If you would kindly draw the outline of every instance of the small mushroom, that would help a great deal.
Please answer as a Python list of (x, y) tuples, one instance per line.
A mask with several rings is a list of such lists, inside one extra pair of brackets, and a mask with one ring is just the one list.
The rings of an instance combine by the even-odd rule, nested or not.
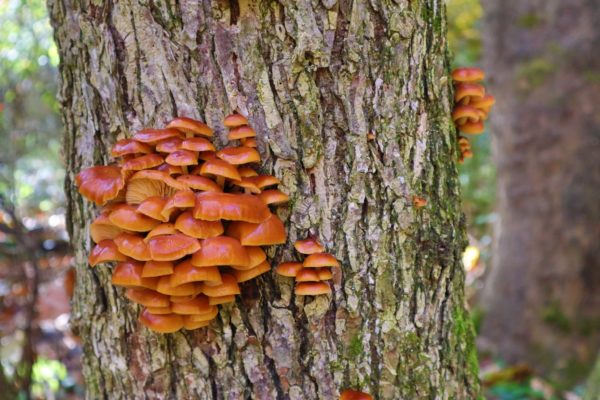
[(202, 292), (206, 295), (210, 297), (217, 297), (235, 295), (240, 294), (240, 289), (237, 280), (235, 276), (230, 274), (222, 274), (222, 283), (219, 285), (211, 286), (204, 283), (202, 286)]
[(157, 152), (166, 153), (172, 153), (176, 151), (181, 150), (184, 140), (179, 137), (172, 137), (161, 141), (156, 144), (155, 148)]
[(207, 281), (216, 284), (222, 284), (222, 278), (218, 268), (214, 266), (198, 267), (193, 266), (189, 259), (177, 264), (173, 273), (170, 278), (170, 283), (173, 287), (192, 282), (203, 282)]
[(138, 232), (146, 232), (151, 230), (161, 223), (161, 222), (136, 211), (138, 207), (127, 204), (121, 204), (110, 213), (108, 217), (111, 223), (124, 230)]
[(93, 267), (101, 263), (107, 262), (122, 261), (126, 261), (127, 259), (126, 255), (119, 251), (117, 244), (113, 240), (105, 239), (96, 244), (90, 253), (88, 259), (88, 263)]
[(350, 389), (347, 389), (341, 392), (339, 400), (373, 400), (373, 397), (367, 393)]
[(163, 276), (172, 274), (174, 269), (173, 266), (173, 262), (169, 261), (159, 261), (151, 260), (145, 262), (143, 268), (142, 277), (146, 278)]
[(186, 117), (177, 117), (171, 121), (167, 124), (167, 128), (171, 128), (176, 129), (188, 135), (200, 135), (208, 137), (213, 137), (213, 130), (202, 122)]
[(250, 263), (250, 259), (245, 249), (236, 238), (224, 236), (202, 239), (201, 248), (192, 255), (191, 264), (197, 267), (215, 266), (231, 266), (236, 269), (247, 269)]
[(265, 204), (270, 205), (280, 205), (289, 202), (289, 196), (277, 189), (271, 189), (269, 190), (265, 190), (261, 192), (258, 196)]
[(455, 102), (462, 105), (468, 105), (472, 102), (480, 101), (484, 98), (485, 94), (485, 89), (482, 85), (475, 83), (459, 83), (455, 89)]
[(150, 253), (152, 259), (158, 261), (173, 261), (195, 253), (200, 249), (200, 244), (197, 239), (188, 236), (183, 234), (177, 233), (177, 234), (157, 236), (149, 240), (148, 245)]
[(227, 235), (237, 239), (245, 246), (258, 246), (280, 244), (285, 243), (286, 239), (286, 232), (282, 221), (276, 215), (272, 214), (265, 220), (258, 224), (240, 221), (232, 221), (227, 229)]
[(233, 271), (233, 273), (237, 279), (238, 283), (241, 283), (255, 278), (262, 274), (263, 274), (271, 270), (270, 264), (266, 260), (258, 265), (250, 269), (246, 270), (237, 270)]
[(452, 70), (452, 78), (454, 82), (465, 82), (472, 83), (482, 81), (485, 77), (484, 71), (478, 68), (474, 67), (460, 67)]
[(296, 284), (295, 291), (295, 295), (301, 295), (305, 296), (309, 295), (316, 296), (316, 295), (329, 294), (332, 292), (330, 286), (326, 283), (321, 281), (319, 282), (301, 282)]
[(140, 321), (143, 325), (152, 330), (156, 332), (163, 333), (172, 333), (177, 331), (184, 327), (184, 321), (182, 315), (172, 314), (158, 315), (150, 313), (148, 310), (143, 310), (140, 316)]
[(175, 224), (175, 228), (184, 234), (197, 239), (205, 239), (222, 235), (224, 231), (223, 223), (219, 220), (215, 221), (206, 221), (194, 218), (191, 211), (185, 211), (177, 217)]
[(127, 298), (136, 303), (148, 307), (167, 307), (171, 304), (168, 296), (159, 293), (154, 290), (148, 289), (132, 288), (126, 289), (125, 295)]
[(248, 163), (260, 162), (260, 155), (256, 149), (251, 147), (241, 146), (239, 147), (228, 147), (221, 150), (216, 153), (217, 158), (225, 161), (233, 165), (250, 164)]
[(133, 137), (134, 140), (144, 143), (154, 144), (164, 140), (175, 137), (180, 138), (183, 136), (178, 130), (166, 128), (167, 129), (145, 129), (137, 132)]
[(243, 125), (247, 125), (249, 123), (248, 122), (247, 118), (240, 114), (236, 113), (229, 115), (225, 117), (224, 122), (224, 126), (230, 128), (234, 128), (239, 127)]
[(186, 174), (175, 178), (180, 182), (184, 184), (191, 189), (203, 191), (219, 192), (223, 191), (221, 187), (215, 182), (209, 178), (195, 175), (191, 175)]
[(294, 245), (295, 249), (302, 254), (311, 254), (320, 253), (324, 252), (325, 248), (318, 240), (317, 238), (313, 237), (309, 237), (302, 240), (297, 240)]
[(127, 160), (122, 166), (122, 170), (127, 171), (129, 170), (136, 171), (153, 168), (163, 164), (164, 160), (160, 155), (153, 153), (138, 157)]
[(217, 150), (212, 143), (208, 140), (204, 138), (198, 137), (190, 138), (184, 140), (181, 145), (181, 149), (198, 152), (215, 151)]
[(291, 277), (295, 278), (300, 270), (302, 270), (303, 266), (301, 262), (286, 262), (279, 264), (276, 268), (276, 273), (282, 276), (287, 277)]
[(258, 197), (247, 194), (215, 193), (216, 192), (204, 192), (196, 195), (196, 203), (193, 212), (193, 216), (198, 219), (210, 221), (222, 220), (243, 221), (254, 223), (259, 223), (267, 219), (271, 214), (268, 208)]
[(315, 253), (310, 255), (304, 260), (303, 265), (304, 268), (310, 268), (331, 267), (339, 267), (339, 263), (336, 258), (332, 255), (327, 253)]
[(155, 289), (158, 279), (156, 278), (145, 278), (142, 276), (144, 263), (132, 260), (129, 261), (121, 262), (114, 268), (111, 279), (111, 283), (116, 286), (120, 286), (128, 288), (140, 288)]
[(117, 245), (120, 252), (125, 255), (139, 261), (147, 261), (151, 260), (151, 257), (149, 249), (143, 238), (137, 235), (128, 233), (124, 233), (117, 236), (114, 240), (115, 244)]
[(111, 151), (111, 155), (114, 157), (121, 157), (129, 155), (138, 154), (145, 154), (152, 153), (152, 147), (148, 145), (133, 139), (123, 139), (116, 142)]
[(235, 302), (235, 296), (233, 295), (225, 295), (227, 296), (223, 296), (209, 297), (209, 304), (212, 305), (217, 305)]

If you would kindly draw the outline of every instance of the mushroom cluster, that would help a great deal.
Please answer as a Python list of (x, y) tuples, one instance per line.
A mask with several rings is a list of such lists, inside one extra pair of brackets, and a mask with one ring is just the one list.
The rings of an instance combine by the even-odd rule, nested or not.
[(118, 140), (111, 153), (119, 160), (116, 165), (96, 166), (80, 171), (75, 180), (81, 194), (103, 208), (90, 227), (91, 238), (96, 244), (89, 256), (89, 263), (92, 267), (104, 262), (118, 262), (112, 273), (112, 284), (126, 288), (125, 297), (144, 307), (140, 317), (141, 323), (153, 331), (167, 333), (185, 329), (191, 330), (207, 326), (218, 314), (218, 305), (233, 302), (240, 291), (239, 283), (253, 279), (271, 269), (262, 246), (286, 243), (286, 231), (282, 222), (268, 207), (288, 202), (288, 196), (274, 188), (280, 181), (274, 176), (258, 174), (251, 165), (261, 161), (255, 142), (256, 132), (249, 126), (246, 118), (238, 113), (225, 117), (224, 125), (229, 128), (228, 139), (240, 141), (240, 145), (217, 150), (211, 141), (213, 130), (203, 123), (189, 118), (180, 117), (173, 120), (163, 129), (143, 129), (129, 139)]
[(327, 281), (333, 279), (332, 268), (339, 267), (339, 263), (333, 255), (324, 252), (325, 248), (315, 237), (309, 237), (305, 239), (296, 241), (294, 245), (296, 251), (306, 256), (302, 262), (283, 262), (277, 266), (276, 271), (280, 276), (295, 278), (296, 283), (295, 294), (304, 296), (309, 295), (313, 296), (332, 293), (331, 288)]
[[(480, 82), (484, 79), (485, 75), (481, 69), (472, 67), (461, 67), (452, 71), (452, 77), (455, 87), (455, 106), (452, 113), (452, 118), (459, 131), (468, 134), (480, 134), (484, 132), (484, 121), (487, 120), (491, 108), (495, 103), (495, 99), (492, 95), (486, 94), (485, 88)], [(459, 136), (459, 148), (461, 152), (459, 162), (463, 163), (464, 159), (472, 157), (472, 153), (469, 141), (466, 137)]]
[(373, 400), (373, 398), (370, 394), (360, 391), (349, 389), (345, 389), (340, 395), (339, 400)]

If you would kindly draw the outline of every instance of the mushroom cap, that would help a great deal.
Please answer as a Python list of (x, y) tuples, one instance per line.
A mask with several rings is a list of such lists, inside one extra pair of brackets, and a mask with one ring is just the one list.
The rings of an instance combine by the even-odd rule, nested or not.
[(190, 320), (194, 322), (209, 321), (213, 320), (218, 314), (218, 307), (214, 306), (210, 306), (210, 311), (206, 312), (207, 313), (195, 314), (187, 316)]
[(148, 289), (132, 288), (128, 288), (125, 293), (125, 296), (132, 301), (138, 304), (148, 307), (168, 307), (170, 303), (169, 297), (163, 294), (159, 293), (154, 290)]
[(169, 296), (171, 304), (172, 303), (177, 303), (186, 302), (191, 300), (195, 298), (198, 294), (194, 293), (196, 294), (193, 294), (185, 296)]
[(258, 197), (247, 194), (216, 193), (214, 192), (204, 192), (196, 195), (196, 202), (193, 214), (195, 218), (210, 221), (223, 220), (244, 221), (254, 223), (259, 223), (265, 220), (270, 216), (270, 212), (268, 208)]
[(469, 140), (465, 137), (461, 136), (458, 139), (458, 143), (459, 147), (461, 150), (466, 149), (470, 149), (471, 147)]
[(211, 151), (216, 151), (215, 146), (208, 140), (204, 138), (200, 137), (194, 137), (192, 138), (188, 138), (183, 141), (181, 145), (181, 149), (192, 151), (200, 152)]
[(94, 166), (83, 170), (77, 174), (75, 181), (79, 191), (84, 197), (98, 205), (103, 205), (107, 202), (116, 198), (125, 185), (125, 180), (120, 167), (114, 166)]
[(223, 177), (228, 179), (237, 180), (242, 180), (235, 166), (223, 160), (215, 158), (213, 158), (204, 162), (201, 166), (199, 171), (201, 175), (208, 176)]
[(142, 274), (142, 277), (146, 278), (149, 277), (155, 277), (169, 275), (173, 273), (174, 269), (173, 262), (169, 261), (159, 261), (149, 260), (144, 263)]
[(244, 146), (248, 147), (257, 148), (258, 146), (256, 139), (257, 138), (248, 138), (243, 142)]
[(169, 306), (163, 307), (146, 307), (146, 310), (152, 314), (157, 315), (171, 314), (172, 313), (170, 304)]
[(229, 115), (225, 117), (224, 122), (224, 126), (229, 128), (233, 128), (248, 124), (248, 121), (246, 117), (240, 114), (236, 113)]
[(265, 190), (258, 195), (258, 196), (265, 204), (270, 205), (279, 205), (285, 203), (289, 201), (289, 196), (281, 191), (277, 189), (272, 189), (268, 190)]
[(223, 191), (221, 187), (215, 182), (209, 178), (196, 175), (185, 174), (177, 177), (177, 181), (181, 182), (187, 186), (191, 189), (203, 191), (219, 192)]
[(156, 332), (163, 333), (172, 333), (177, 331), (184, 327), (184, 321), (182, 315), (173, 314), (169, 314), (159, 315), (150, 313), (148, 310), (143, 310), (140, 316), (140, 321), (143, 325), (152, 330)]
[(129, 204), (121, 204), (110, 213), (108, 217), (111, 223), (112, 223), (116, 226), (125, 230), (137, 232), (146, 232), (151, 230), (161, 223), (161, 222), (136, 211), (137, 207)]
[(202, 290), (204, 294), (210, 297), (217, 297), (240, 294), (240, 289), (237, 280), (235, 276), (231, 274), (222, 274), (222, 282), (220, 285), (210, 286), (202, 283)]
[(319, 282), (301, 282), (296, 284), (295, 293), (297, 295), (311, 295), (313, 296), (325, 294), (329, 294), (332, 292), (330, 286), (326, 283), (321, 281)]
[(483, 109), (487, 111), (490, 107), (496, 104), (496, 100), (494, 96), (489, 94), (487, 94), (480, 100), (473, 101), (472, 105), (473, 107)]
[(256, 133), (253, 128), (247, 125), (243, 125), (234, 128), (229, 131), (228, 135), (228, 139), (231, 140), (236, 140), (248, 138), (252, 138), (256, 137)]
[(477, 82), (482, 80), (486, 77), (484, 71), (478, 68), (474, 67), (460, 67), (452, 70), (452, 79), (456, 82)]
[(482, 85), (475, 83), (461, 83), (456, 85), (455, 92), (455, 102), (460, 103), (466, 105), (473, 101), (478, 101), (483, 99), (485, 95), (485, 89)]
[(155, 148), (157, 152), (168, 153), (172, 153), (178, 150), (182, 149), (183, 140), (179, 137), (172, 137), (161, 141), (157, 143)]
[(175, 267), (174, 271), (170, 278), (170, 284), (173, 286), (178, 286), (186, 283), (195, 282), (202, 282), (207, 281), (217, 285), (222, 283), (222, 278), (218, 268), (216, 266), (194, 267), (189, 259), (178, 264)]
[(115, 244), (117, 245), (120, 252), (125, 255), (139, 261), (147, 261), (151, 259), (150, 251), (147, 245), (144, 241), (143, 238), (135, 234), (126, 233), (122, 233), (114, 239)]
[(278, 185), (280, 182), (280, 180), (274, 176), (270, 175), (260, 175), (258, 176), (252, 177), (248, 177), (248, 179), (252, 182), (260, 189), (262, 189), (269, 186)]
[(217, 157), (233, 165), (246, 164), (256, 162), (260, 162), (260, 155), (255, 148), (243, 146), (237, 147), (227, 147), (222, 149), (216, 153)]
[(202, 122), (186, 117), (177, 117), (171, 121), (167, 124), (167, 128), (171, 128), (176, 129), (185, 133), (190, 133), (209, 137), (213, 136), (213, 130), (209, 126)]
[(316, 253), (310, 255), (304, 259), (303, 266), (305, 268), (310, 268), (331, 267), (339, 267), (339, 263), (336, 258), (332, 255), (328, 253)]
[(329, 280), (333, 278), (333, 276), (332, 272), (330, 268), (320, 268), (318, 269), (317, 270), (318, 276), (321, 281)]
[(137, 212), (157, 220), (165, 222), (168, 221), (168, 217), (166, 220), (161, 213), (168, 200), (167, 198), (163, 197), (156, 196), (148, 197), (139, 204), (136, 210)]
[(182, 285), (172, 286), (170, 282), (170, 276), (161, 276), (158, 280), (156, 291), (163, 294), (171, 296), (187, 296), (196, 295), (201, 293), (201, 286), (194, 282), (187, 283)]
[(139, 131), (133, 136), (133, 139), (140, 142), (153, 144), (164, 140), (169, 138), (176, 137), (181, 138), (181, 133), (177, 130), (168, 128), (164, 129), (154, 129), (150, 128)]
[(219, 236), (223, 234), (224, 230), (223, 224), (220, 220), (216, 221), (205, 221), (194, 218), (191, 211), (185, 211), (177, 217), (175, 224), (175, 228), (181, 232), (189, 236), (200, 239), (204, 239)]
[(304, 268), (299, 271), (298, 272), (295, 278), (297, 282), (317, 282), (321, 280), (319, 277), (318, 271), (310, 268)]
[(177, 209), (181, 209), (192, 208), (195, 206), (195, 194), (190, 190), (185, 190), (181, 191), (178, 191), (171, 196), (165, 205), (161, 213), (164, 218), (169, 219), (173, 211)]
[(452, 118), (454, 122), (462, 120), (463, 121), (469, 120), (475, 122), (480, 119), (480, 115), (477, 109), (470, 105), (459, 105), (454, 108), (452, 114)]
[(193, 330), (201, 328), (206, 327), (210, 324), (211, 320), (203, 321), (192, 321), (189, 317), (191, 316), (184, 316), (184, 329), (189, 330)]
[(163, 164), (157, 167), (156, 170), (164, 172), (171, 176), (175, 175), (179, 175), (183, 174), (183, 171), (181, 166), (176, 166), (165, 163), (163, 163)]
[[(204, 152), (199, 152), (199, 154), (198, 156), (200, 160), (207, 161), (211, 160), (216, 159), (216, 151), (202, 151)], [(197, 172), (193, 172), (195, 173), (199, 173), (200, 169), (199, 170), (200, 167), (199, 166)]]
[(258, 176), (258, 174), (255, 170), (250, 167), (246, 166), (240, 166), (238, 169), (238, 171), (241, 177), (244, 178), (249, 177)]
[(301, 262), (283, 262), (276, 267), (276, 273), (282, 276), (289, 277), (293, 277), (295, 278), (298, 272), (303, 269), (303, 266)]
[(249, 267), (255, 267), (257, 266), (266, 260), (266, 254), (262, 248), (258, 246), (247, 246), (249, 247), (245, 247), (245, 248), (250, 259)]
[(480, 134), (484, 132), (485, 131), (485, 127), (483, 123), (484, 122), (467, 122), (463, 124), (458, 126), (458, 128), (461, 132), (469, 134)]
[(195, 252), (192, 256), (191, 262), (195, 267), (218, 266), (225, 266), (229, 265), (236, 269), (249, 267), (250, 259), (245, 248), (240, 243), (237, 239), (225, 236), (219, 236), (202, 240), (200, 251)]
[(295, 249), (302, 254), (309, 254), (322, 253), (326, 248), (319, 242), (317, 238), (313, 237), (308, 237), (302, 240), (297, 240), (294, 245)]
[(255, 278), (262, 274), (272, 270), (270, 265), (266, 260), (258, 265), (250, 269), (246, 270), (237, 270), (233, 271), (233, 273), (239, 283), (241, 283)]
[(257, 224), (241, 221), (232, 221), (227, 229), (227, 235), (237, 239), (245, 246), (256, 246), (271, 245), (285, 243), (286, 239), (286, 232), (282, 221), (276, 215), (272, 214), (262, 222)]
[(189, 315), (204, 314), (211, 312), (213, 308), (209, 303), (209, 298), (206, 296), (201, 294), (191, 300), (186, 301), (172, 304), (171, 308), (175, 314)]
[(198, 156), (195, 152), (188, 150), (176, 150), (168, 155), (165, 160), (165, 162), (171, 165), (178, 166), (183, 166), (198, 165)]
[(136, 154), (145, 154), (152, 153), (152, 149), (149, 145), (145, 144), (133, 139), (121, 139), (115, 143), (111, 151), (111, 155), (114, 157), (121, 157), (125, 155)]
[(235, 302), (235, 295), (225, 295), (227, 296), (223, 296), (209, 297), (209, 304), (212, 305), (217, 305)]
[(111, 223), (108, 217), (108, 213), (104, 213), (97, 216), (90, 226), (90, 235), (95, 243), (99, 243), (103, 240), (109, 239), (113, 239), (120, 234), (125, 231)]
[(158, 278), (146, 278), (142, 277), (143, 268), (144, 264), (140, 262), (132, 260), (129, 261), (121, 262), (117, 264), (112, 273), (111, 282), (115, 286), (144, 288), (153, 289), (156, 287)]
[(153, 237), (164, 235), (170, 235), (174, 234), (179, 233), (176, 229), (174, 225), (171, 223), (164, 223), (159, 225), (158, 225), (153, 229), (149, 232), (147, 234), (144, 240), (147, 244)]
[(114, 241), (109, 239), (105, 239), (97, 243), (91, 251), (88, 257), (88, 263), (93, 267), (100, 263), (118, 261), (126, 261), (127, 259), (126, 255), (119, 251), (117, 245)]
[(157, 236), (149, 240), (148, 246), (152, 260), (161, 261), (170, 261), (177, 260), (187, 255), (193, 254), (200, 249), (200, 245), (199, 241), (186, 235), (177, 233), (177, 234)]
[(127, 160), (122, 166), (122, 170), (126, 171), (128, 170), (132, 170), (136, 171), (153, 168), (163, 164), (164, 160), (160, 155), (153, 153), (138, 157)]

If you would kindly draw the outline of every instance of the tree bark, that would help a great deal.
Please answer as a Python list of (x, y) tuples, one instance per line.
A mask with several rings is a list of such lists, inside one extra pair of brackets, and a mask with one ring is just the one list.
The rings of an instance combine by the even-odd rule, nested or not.
[(600, 202), (600, 119), (596, 110), (600, 97), (600, 55), (596, 50), (600, 44), (600, 9), (597, 2), (585, 0), (562, 1), (558, 0), (525, 2), (514, 0), (503, 2), (486, 0), (484, 30), (486, 68), (489, 73), (490, 91), (496, 95), (498, 105), (492, 118), (493, 145), (498, 171), (498, 209), (497, 242), (492, 268), (483, 298), (485, 306), (483, 336), (491, 341), (498, 352), (510, 362), (526, 361), (540, 372), (569, 383), (584, 377), (588, 365), (593, 361), (600, 343)]
[[(461, 252), (465, 244), (465, 228), (460, 209), (455, 132), (449, 115), (452, 107), (445, 36), (445, 9), (441, 0), (387, 2), (381, 1), (194, 1), (104, 2), (48, 0), (61, 58), (61, 99), (65, 126), (66, 186), (71, 234), (78, 266), (72, 318), (83, 340), (85, 373), (89, 398), (334, 399), (344, 387), (359, 387), (381, 398), (474, 398), (478, 395), (477, 363), (472, 330), (464, 305)], [(244, 286), (236, 305), (221, 308), (218, 322), (198, 332), (156, 335), (137, 324), (138, 309), (110, 284), (108, 268), (89, 269), (85, 259), (90, 243), (87, 228), (96, 211), (89, 202), (84, 202), (73, 185), (73, 177), (82, 167), (110, 161), (108, 150), (114, 141), (144, 127), (161, 126), (178, 114), (204, 120), (216, 130), (217, 144), (225, 144), (223, 117), (235, 109), (246, 115), (258, 133), (259, 148), (269, 171), (282, 179), (281, 189), (292, 197), (289, 206), (277, 209), (288, 228), (289, 243), (270, 251), (272, 265), (294, 258), (293, 241), (315, 232), (342, 263), (342, 271), (334, 276), (334, 295), (308, 298), (294, 296), (291, 280), (272, 274)], [(423, 210), (412, 207), (413, 194), (427, 198), (428, 204)], [(366, 141), (370, 131), (376, 134), (375, 141)]]

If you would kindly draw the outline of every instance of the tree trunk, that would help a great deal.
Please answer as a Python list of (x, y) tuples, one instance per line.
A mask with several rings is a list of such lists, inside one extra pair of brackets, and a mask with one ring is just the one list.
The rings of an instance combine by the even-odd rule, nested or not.
[(600, 29), (600, 9), (597, 2), (587, 0), (503, 1), (486, 0), (484, 28), (485, 56), (491, 90), (497, 97), (498, 106), (492, 118), (493, 144), (498, 170), (498, 207), (497, 244), (492, 268), (484, 295), (485, 313), (483, 336), (491, 341), (501, 355), (511, 362), (524, 361), (555, 378), (561, 375), (565, 383), (581, 378), (597, 353), (600, 342), (600, 187), (600, 120), (597, 109), (600, 98)]
[[(81, 2), (49, 0), (49, 6), (61, 57), (61, 99), (66, 130), (67, 193), (72, 237), (78, 266), (72, 318), (84, 345), (84, 370), (89, 398), (334, 399), (342, 388), (359, 387), (381, 398), (475, 398), (478, 392), (477, 365), (471, 326), (464, 307), (461, 254), (465, 241), (456, 168), (455, 133), (449, 116), (452, 108), (445, 35), (445, 11), (442, 0), (388, 2), (378, 1), (219, 1)], [(156, 335), (137, 324), (138, 309), (110, 284), (108, 268), (89, 269), (85, 259), (90, 243), (87, 228), (96, 211), (89, 202), (84, 202), (73, 185), (74, 174), (87, 165), (110, 162), (108, 151), (114, 140), (147, 126), (161, 127), (176, 114), (203, 119), (216, 130), (218, 145), (226, 143), (222, 118), (235, 109), (246, 115), (258, 133), (259, 148), (269, 171), (282, 179), (281, 189), (292, 197), (289, 206), (277, 209), (288, 228), (289, 243), (270, 252), (272, 265), (294, 258), (293, 241), (315, 232), (342, 263), (341, 273), (335, 275), (333, 296), (294, 297), (292, 281), (272, 274), (244, 286), (236, 305), (222, 307), (217, 322), (197, 332)], [(424, 196), (429, 204), (420, 210), (412, 206), (412, 195)], [(376, 140), (366, 141), (370, 131), (376, 134)]]

